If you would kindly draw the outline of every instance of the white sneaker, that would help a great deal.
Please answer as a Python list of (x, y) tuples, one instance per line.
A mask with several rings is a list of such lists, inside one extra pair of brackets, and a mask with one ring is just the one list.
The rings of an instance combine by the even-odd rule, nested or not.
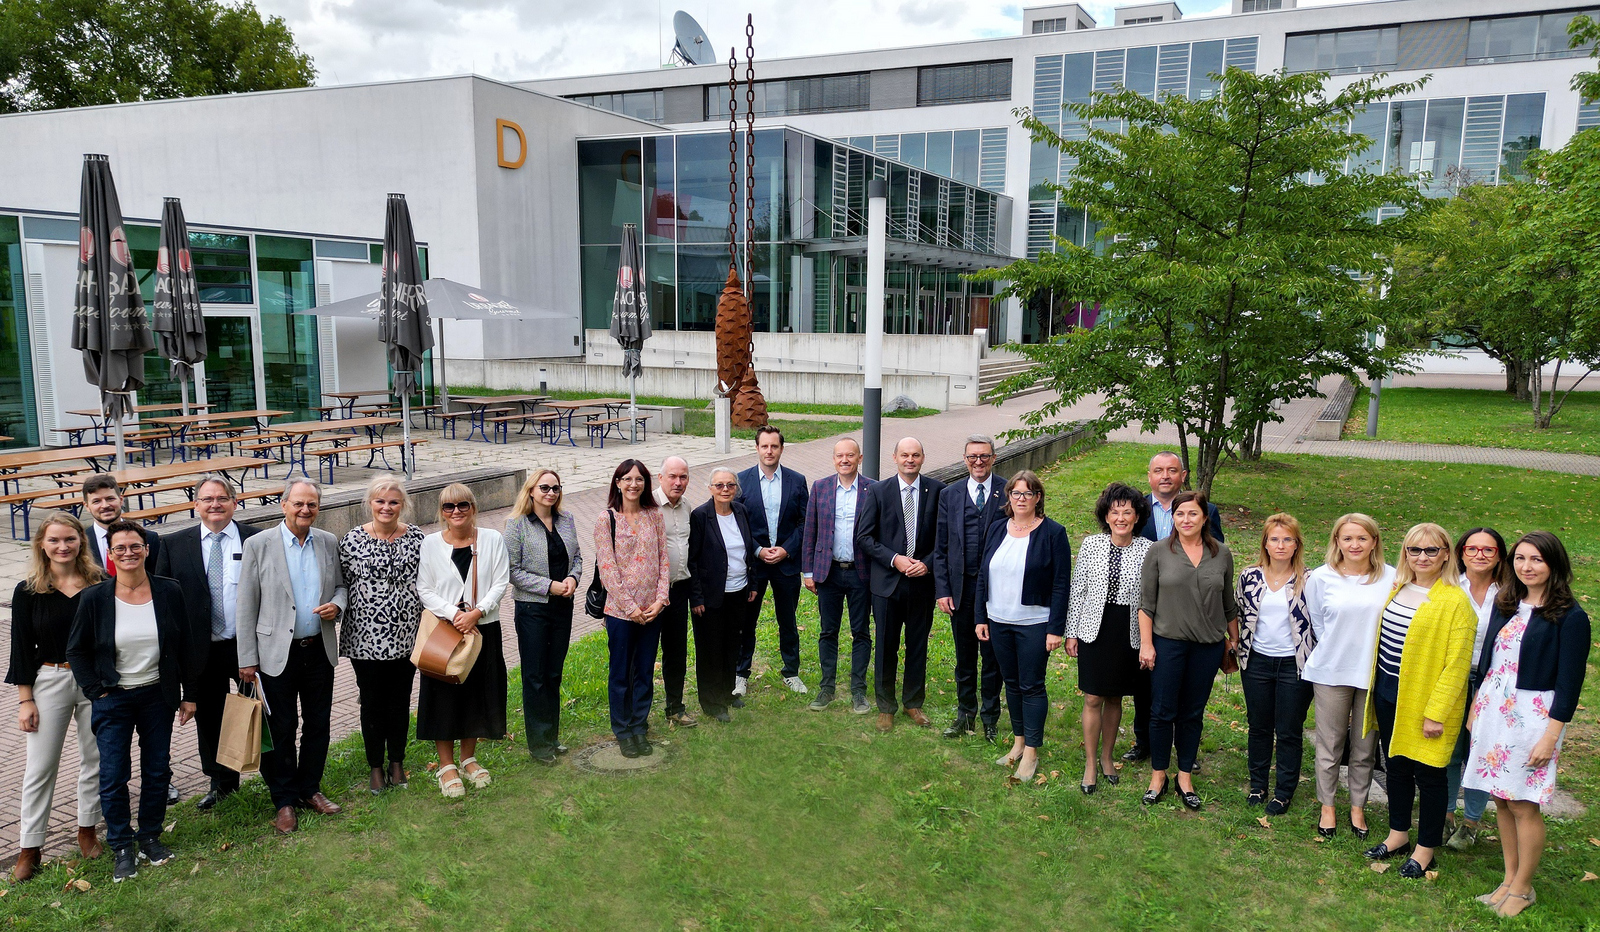
[(797, 676), (783, 677), (783, 683), (794, 692), (800, 694), (807, 694), (807, 688), (801, 679)]
[(740, 676), (736, 676), (734, 687), (732, 691), (732, 695), (737, 696), (743, 696), (746, 694), (748, 681), (746, 677)]

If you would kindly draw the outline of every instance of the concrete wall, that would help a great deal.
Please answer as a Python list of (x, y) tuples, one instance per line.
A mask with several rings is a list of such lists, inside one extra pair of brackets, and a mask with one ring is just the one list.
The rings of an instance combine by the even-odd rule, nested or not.
[[(1024, 469), (1037, 472), (1055, 463), (1063, 457), (1081, 452), (1102, 442), (1101, 438), (1088, 429), (1087, 422), (1077, 422), (1052, 433), (1004, 444), (997, 449), (994, 470), (996, 474), (1007, 478)], [(968, 474), (965, 465), (959, 462), (927, 472), (930, 476), (948, 484), (962, 479)]]
[[(449, 359), (447, 371), (451, 385), (480, 385), (490, 389), (538, 389), (540, 368), (545, 370), (548, 389), (580, 391), (599, 397), (627, 397), (629, 388), (620, 366), (591, 363), (561, 363), (535, 359), (515, 360)], [(777, 372), (757, 370), (762, 392), (769, 401), (860, 405), (864, 382), (859, 374), (812, 372)], [(710, 400), (715, 396), (716, 373), (714, 369), (647, 367), (637, 383), (639, 395)], [(883, 393), (886, 400), (903, 393), (921, 406), (945, 411), (951, 405), (948, 376), (898, 376), (884, 375)]]

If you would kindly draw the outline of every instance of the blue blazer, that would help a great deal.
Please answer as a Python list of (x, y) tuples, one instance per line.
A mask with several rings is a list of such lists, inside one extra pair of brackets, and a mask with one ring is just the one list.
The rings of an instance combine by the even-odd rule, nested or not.
[[(958, 479), (943, 489), (938, 496), (937, 536), (931, 569), (934, 577), (936, 598), (951, 597), (960, 608), (966, 589), (965, 523), (968, 488), (967, 479)], [(977, 517), (979, 542), (986, 541), (987, 528), (998, 520), (1005, 520), (1001, 509), (1004, 503), (1003, 487), (1005, 483), (999, 476), (991, 474), (987, 482), (989, 492), (982, 511)]]
[(760, 580), (774, 575), (797, 576), (801, 573), (800, 563), (806, 509), (808, 498), (807, 481), (804, 475), (787, 467), (781, 467), (782, 491), (777, 530), (769, 529), (760, 487), (760, 466), (753, 466), (737, 474), (741, 500), (747, 513), (757, 547), (783, 547), (789, 556), (774, 566), (757, 560), (752, 579)]
[[(1208, 502), (1208, 522), (1213, 538), (1220, 543), (1225, 541), (1219, 510), (1215, 504)], [(1135, 534), (1153, 542), (1157, 540), (1153, 515), (1154, 503), (1153, 495), (1146, 494), (1146, 499), (1153, 513), (1136, 529)]]
[[(834, 517), (838, 484), (837, 475), (830, 475), (814, 482), (806, 505), (801, 558), (802, 573), (811, 575), (817, 584), (823, 583), (831, 572), (834, 550)], [(858, 473), (854, 486), (856, 497), (855, 519), (858, 525), (868, 506), (868, 491), (872, 481)], [(868, 567), (866, 555), (858, 543), (851, 541), (858, 579), (865, 583), (868, 579)]]
[[(1591, 644), (1591, 624), (1587, 615), (1576, 603), (1558, 620), (1552, 620), (1536, 608), (1521, 639), (1516, 688), (1539, 691), (1554, 690), (1554, 695), (1549, 714), (1551, 719), (1566, 723), (1570, 722), (1575, 714), (1586, 673), (1587, 660)], [(1509, 619), (1497, 605), (1492, 612), (1478, 666), (1479, 682), (1486, 677), (1492, 665), (1494, 641)]]
[[(1046, 518), (1029, 540), (1022, 589), (1022, 603), (1031, 606), (1048, 606), (1050, 610), (1046, 633), (1063, 636), (1069, 611), (1071, 582), (1071, 552), (1067, 534), (1063, 526), (1051, 519)], [(991, 562), (1007, 535), (1008, 522), (998, 521), (988, 526), (982, 566), (978, 575), (974, 611), (974, 624), (989, 624), (986, 607)]]

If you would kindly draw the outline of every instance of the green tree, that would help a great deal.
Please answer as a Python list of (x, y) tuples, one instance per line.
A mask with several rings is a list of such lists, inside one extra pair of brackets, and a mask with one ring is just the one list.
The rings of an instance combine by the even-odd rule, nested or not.
[[(1068, 140), (1031, 111), (1017, 111), (1036, 142), (1051, 145), (1077, 161), (1070, 182), (1054, 187), (1068, 204), (1083, 205), (1101, 226), (1099, 243), (1087, 249), (1060, 242), (1056, 251), (980, 276), (1008, 283), (1005, 293), (1026, 296), (1047, 290), (1102, 305), (1104, 324), (1073, 331), (1049, 343), (1017, 347), (1037, 365), (1001, 388), (1009, 392), (1043, 378), (1060, 396), (1027, 416), (1035, 427), (1083, 397), (1104, 395), (1099, 429), (1176, 424), (1182, 455), (1197, 487), (1207, 493), (1225, 455), (1258, 451), (1262, 425), (1279, 419), (1273, 403), (1314, 394), (1321, 377), (1336, 373), (1384, 376), (1404, 354), (1400, 347), (1378, 346), (1368, 336), (1382, 328), (1387, 309), (1372, 286), (1423, 199), (1411, 178), (1344, 171), (1347, 161), (1374, 143), (1350, 130), (1351, 119), (1367, 107), (1416, 90), (1421, 84), (1382, 84), (1380, 75), (1358, 80), (1328, 96), (1322, 74), (1255, 74), (1229, 69), (1212, 98), (1195, 100), (1169, 95), (1153, 100), (1124, 89), (1069, 108), (1090, 129), (1087, 140)], [(1376, 222), (1384, 207), (1393, 209), (1397, 219)]]
[(1394, 253), (1387, 298), (1407, 323), (1391, 328), (1388, 338), (1424, 348), (1436, 341), (1478, 349), (1505, 366), (1507, 392), (1524, 401), (1530, 400), (1530, 370), (1542, 352), (1525, 325), (1524, 312), (1534, 298), (1523, 279), (1512, 272), (1519, 251), (1528, 195), (1537, 194), (1531, 182), (1515, 182), (1506, 185), (1468, 184), (1447, 200), (1437, 202), (1415, 223), (1415, 238), (1398, 245)]
[(309, 86), (317, 76), (310, 58), (298, 49), (282, 17), (263, 17), (248, 0), (232, 4), (209, 0), (5, 0), (0, 5), (0, 113), (108, 104), (128, 101), (222, 94)]

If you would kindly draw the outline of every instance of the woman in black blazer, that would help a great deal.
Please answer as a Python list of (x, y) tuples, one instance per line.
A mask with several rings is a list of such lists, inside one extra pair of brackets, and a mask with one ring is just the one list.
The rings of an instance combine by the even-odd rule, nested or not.
[[(107, 842), (115, 854), (113, 883), (137, 876), (137, 863), (164, 864), (174, 856), (160, 841), (171, 775), (170, 750), (174, 709), (183, 725), (193, 717), (200, 668), (198, 640), (190, 626), (181, 586), (174, 580), (146, 575), (146, 539), (141, 526), (120, 520), (107, 527), (107, 538), (117, 576), (83, 590), (68, 642), (67, 660), (80, 687), (92, 704), (91, 721), (101, 759), (100, 782), (101, 807), (107, 824)], [(131, 744), (136, 731), (141, 749), (141, 795), (137, 838), (133, 831), (130, 812)]]
[(758, 595), (754, 587), (755, 543), (745, 507), (737, 501), (740, 486), (734, 471), (719, 467), (712, 472), (708, 485), (712, 498), (693, 510), (690, 517), (689, 564), (699, 700), (704, 713), (722, 722), (730, 721), (729, 707), (743, 707), (743, 700), (732, 695), (738, 658), (740, 633)]
[(1462, 786), (1486, 792), (1495, 799), (1504, 861), (1504, 880), (1498, 888), (1477, 898), (1502, 916), (1513, 917), (1536, 902), (1531, 882), (1538, 867), (1547, 835), (1540, 808), (1553, 798), (1564, 731), (1578, 708), (1591, 642), (1591, 622), (1571, 593), (1572, 565), (1561, 540), (1546, 531), (1533, 531), (1523, 537), (1512, 550), (1513, 580), (1497, 597), (1479, 660), (1480, 685), (1466, 720), (1473, 737)]
[(1045, 682), (1048, 654), (1062, 644), (1068, 614), (1071, 573), (1070, 545), (1064, 527), (1044, 516), (1044, 490), (1037, 475), (1024, 469), (1009, 480), (1007, 501), (1002, 510), (1009, 520), (992, 524), (987, 532), (974, 605), (977, 639), (991, 642), (1004, 679), (1014, 738), (1013, 748), (996, 763), (1016, 767), (1015, 779), (1025, 783), (1034, 777), (1049, 706)]

